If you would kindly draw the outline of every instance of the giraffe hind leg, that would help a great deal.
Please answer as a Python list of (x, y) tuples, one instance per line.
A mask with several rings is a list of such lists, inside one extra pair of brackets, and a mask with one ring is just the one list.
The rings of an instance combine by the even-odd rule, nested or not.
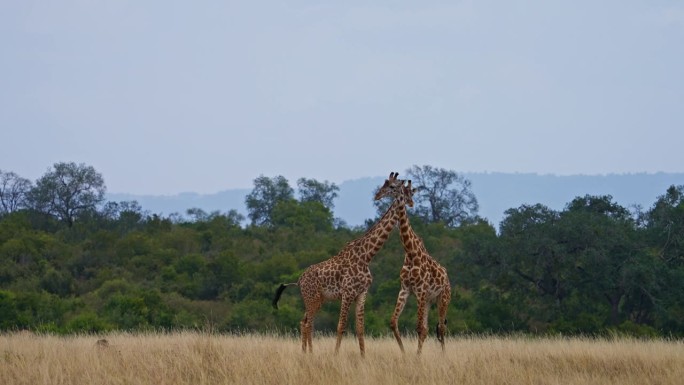
[(302, 351), (306, 353), (307, 347), (307, 327), (308, 329), (307, 322), (307, 315), (305, 314), (303, 319), (300, 322), (300, 331), (302, 342)]
[(307, 334), (307, 340), (308, 352), (311, 353), (313, 352), (312, 346), (313, 326), (313, 322), (311, 322), (308, 327)]
[(322, 304), (322, 300), (318, 297), (315, 301), (311, 301), (305, 304), (306, 310), (304, 318), (301, 323), (302, 344), (302, 348), (305, 353), (307, 351), (312, 352), (312, 337), (313, 333), (314, 323), (315, 316)]
[(364, 322), (365, 308), (365, 302), (367, 293), (364, 292), (357, 297), (356, 302), (356, 333), (359, 345), (361, 356), (365, 356), (365, 346), (364, 331), (365, 327)]
[(446, 325), (447, 323), (446, 315), (451, 296), (451, 288), (447, 286), (440, 296), (438, 306), (438, 310), (439, 318), (437, 326), (437, 337), (441, 345), (443, 352), (445, 348)]
[(312, 339), (314, 324), (314, 316), (307, 316), (307, 321), (304, 332), (302, 345), (304, 352), (312, 353)]
[(401, 337), (399, 332), (398, 323), (399, 318), (404, 308), (409, 294), (408, 290), (402, 289), (399, 293), (393, 314), (390, 323), (391, 328), (401, 351), (404, 352), (404, 349)]
[(435, 332), (437, 336), (438, 341), (443, 344), (445, 333), (445, 329), (448, 320), (445, 318), (443, 323), (445, 327), (443, 329), (440, 325), (440, 324), (439, 320), (438, 322), (435, 326)]

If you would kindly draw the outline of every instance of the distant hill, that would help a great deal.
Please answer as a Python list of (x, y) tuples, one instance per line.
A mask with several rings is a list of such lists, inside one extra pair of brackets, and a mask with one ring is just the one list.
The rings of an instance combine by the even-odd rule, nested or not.
[[(562, 210), (574, 197), (588, 195), (611, 195), (617, 203), (625, 207), (636, 204), (648, 209), (671, 185), (684, 185), (684, 173), (648, 173), (562, 176), (525, 173), (460, 173), (472, 182), (472, 189), (478, 200), (480, 207), (479, 214), (497, 227), (508, 208), (516, 208), (523, 204), (532, 204), (541, 203), (555, 210)], [(125, 201), (136, 200), (146, 211), (166, 215), (177, 213), (184, 215), (189, 208), (199, 208), (207, 212), (217, 211), (224, 212), (234, 209), (246, 216), (245, 197), (252, 189), (234, 189), (211, 194), (183, 193), (175, 195), (161, 196), (114, 193), (106, 195), (109, 201)], [(335, 203), (335, 216), (342, 219), (350, 226), (361, 225), (366, 219), (375, 217), (375, 209), (372, 202), (374, 190), (383, 182), (385, 177), (368, 177), (345, 181), (338, 185), (341, 189)]]

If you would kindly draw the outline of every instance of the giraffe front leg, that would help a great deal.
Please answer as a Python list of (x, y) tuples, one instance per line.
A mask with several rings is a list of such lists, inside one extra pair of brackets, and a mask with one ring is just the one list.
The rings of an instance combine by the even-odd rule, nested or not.
[(408, 289), (402, 287), (399, 293), (395, 307), (390, 323), (391, 328), (402, 353), (404, 352), (404, 348), (399, 331), (398, 324), (398, 320), (405, 306), (408, 297), (410, 293)]
[(423, 344), (427, 336), (428, 303), (425, 295), (418, 296), (418, 304), (417, 325), (416, 332), (417, 330), (419, 340), (418, 343), (418, 354), (421, 354)]
[(364, 322), (365, 307), (365, 303), (367, 292), (364, 292), (356, 298), (356, 333), (359, 345), (361, 356), (365, 356), (365, 346), (364, 331), (365, 327)]
[(352, 300), (353, 299), (347, 296), (343, 296), (341, 304), (340, 314), (337, 329), (337, 339), (336, 343), (335, 352), (336, 354), (338, 352), (340, 347), (342, 338), (347, 326), (347, 319), (349, 310)]

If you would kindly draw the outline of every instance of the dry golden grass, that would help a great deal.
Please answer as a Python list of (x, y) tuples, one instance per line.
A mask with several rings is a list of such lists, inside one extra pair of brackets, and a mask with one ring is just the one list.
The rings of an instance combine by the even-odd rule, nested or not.
[[(580, 339), (544, 339), (481, 337), (448, 339), (446, 353), (442, 352), (434, 338), (428, 341), (421, 356), (415, 354), (417, 343), (415, 339), (405, 338), (407, 353), (402, 355), (392, 338), (367, 339), (365, 359), (360, 357), (356, 341), (351, 337), (346, 338), (338, 355), (334, 355), (334, 338), (314, 336), (314, 354), (302, 354), (298, 339), (258, 335), (232, 336), (182, 332), (174, 334), (111, 334), (97, 337), (89, 336), (64, 337), (35, 335), (24, 333), (0, 335), (0, 384), (88, 384), (305, 384), (544, 384), (684, 384), (684, 343), (677, 341), (643, 341), (626, 339), (606, 340)], [(101, 338), (107, 339), (108, 343), (96, 343)]]

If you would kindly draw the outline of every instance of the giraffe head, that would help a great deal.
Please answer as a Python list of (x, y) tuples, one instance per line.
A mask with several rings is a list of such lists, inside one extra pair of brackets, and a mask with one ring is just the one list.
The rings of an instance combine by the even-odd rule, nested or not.
[(393, 198), (396, 198), (404, 193), (403, 189), (404, 187), (405, 180), (398, 179), (398, 172), (391, 172), (389, 178), (385, 180), (384, 184), (379, 188), (375, 195), (375, 200), (379, 200), (385, 197), (389, 196)]
[(409, 179), (406, 185), (402, 185), (404, 199), (408, 207), (413, 207), (414, 203), (413, 198), (414, 193), (417, 191), (417, 188), (412, 188), (412, 181), (410, 180)]

